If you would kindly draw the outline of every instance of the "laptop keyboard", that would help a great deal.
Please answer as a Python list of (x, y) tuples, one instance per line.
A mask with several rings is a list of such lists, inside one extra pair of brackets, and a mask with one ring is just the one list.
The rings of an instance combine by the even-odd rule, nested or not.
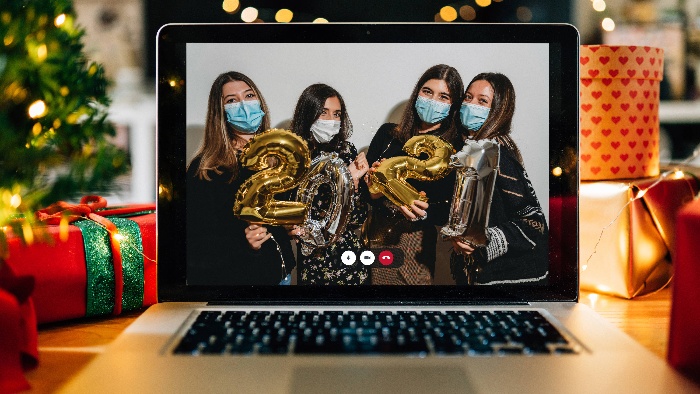
[(569, 341), (537, 311), (400, 311), (396, 312), (380, 311), (371, 312), (359, 311), (298, 311), (201, 311), (175, 349), (173, 353), (193, 355), (216, 354), (353, 354), (448, 355), (574, 354), (579, 348)]

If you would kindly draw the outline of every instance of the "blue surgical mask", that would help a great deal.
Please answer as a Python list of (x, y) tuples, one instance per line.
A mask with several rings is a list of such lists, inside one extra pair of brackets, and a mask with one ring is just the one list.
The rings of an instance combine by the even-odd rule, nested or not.
[(462, 103), (460, 110), (460, 119), (463, 126), (472, 131), (476, 131), (480, 129), (487, 118), (490, 112), (490, 108), (474, 104), (466, 104)]
[(262, 111), (260, 101), (256, 100), (249, 100), (226, 104), (224, 106), (227, 121), (238, 131), (242, 133), (251, 134), (256, 132), (260, 126), (265, 113)]
[(430, 124), (434, 124), (440, 122), (448, 116), (451, 105), (450, 103), (445, 103), (430, 99), (419, 95), (415, 103), (415, 108), (420, 119), (424, 122)]

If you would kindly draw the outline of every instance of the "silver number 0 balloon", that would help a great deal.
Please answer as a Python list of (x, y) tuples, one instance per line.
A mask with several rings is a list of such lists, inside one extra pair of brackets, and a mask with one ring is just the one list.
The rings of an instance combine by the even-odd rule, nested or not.
[[(302, 228), (304, 233), (299, 236), (301, 243), (302, 254), (307, 255), (311, 254), (314, 249), (327, 246), (335, 242), (343, 233), (349, 220), (353, 206), (352, 199), (354, 188), (351, 174), (342, 159), (335, 153), (322, 152), (319, 156), (312, 160), (309, 171), (299, 184), (297, 195), (297, 201), (301, 202), (309, 208)], [(326, 210), (324, 215), (314, 215), (313, 208), (313, 201), (318, 192), (320, 186), (325, 184), (330, 187), (332, 196), (330, 206), (321, 208)], [(315, 219), (314, 216), (323, 216), (319, 219)]]

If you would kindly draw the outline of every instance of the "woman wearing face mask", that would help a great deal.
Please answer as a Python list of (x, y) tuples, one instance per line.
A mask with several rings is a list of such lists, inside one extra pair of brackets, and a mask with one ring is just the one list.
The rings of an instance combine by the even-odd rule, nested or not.
[(218, 76), (211, 86), (209, 97), (203, 140), (195, 156), (188, 166), (186, 175), (187, 217), (187, 279), (190, 284), (246, 285), (261, 284), (266, 285), (289, 284), (295, 262), (290, 240), (286, 230), (282, 227), (250, 224), (237, 218), (233, 213), (233, 207), (238, 189), (254, 172), (239, 165), (239, 156), (246, 143), (257, 133), (269, 129), (269, 113), (264, 99), (252, 80), (239, 72), (227, 72)]
[[(407, 180), (418, 192), (427, 192), (428, 203), (417, 200), (409, 207), (397, 207), (380, 194), (370, 195), (371, 213), (363, 228), (364, 240), (373, 248), (387, 247), (401, 249), (404, 253), (404, 263), (398, 268), (375, 268), (372, 272), (372, 284), (432, 284), (435, 271), (437, 232), (436, 226), (443, 225), (447, 220), (455, 175), (452, 173), (446, 177), (432, 182), (424, 182), (411, 179)], [(399, 124), (388, 123), (381, 126), (372, 140), (366, 157), (376, 168), (382, 160), (397, 156), (407, 156), (402, 147), (411, 137), (424, 134), (435, 135), (452, 144), (455, 149), (460, 150), (463, 142), (458, 134), (458, 111), (460, 106), (463, 83), (457, 70), (447, 65), (436, 65), (425, 71), (414, 87)], [(365, 179), (369, 184), (372, 180), (366, 175)]]
[[(312, 160), (322, 152), (335, 153), (343, 160), (351, 175), (356, 191), (353, 195), (353, 206), (348, 224), (344, 232), (338, 241), (322, 248), (316, 248), (309, 256), (304, 256), (299, 247), (297, 255), (299, 260), (297, 279), (299, 284), (321, 285), (326, 284), (369, 284), (369, 269), (362, 264), (346, 265), (342, 263), (341, 256), (344, 251), (350, 250), (356, 252), (361, 248), (360, 240), (355, 232), (365, 220), (367, 213), (367, 208), (358, 189), (365, 186), (359, 182), (369, 167), (364, 153), (358, 153), (354, 145), (346, 139), (352, 134), (352, 126), (342, 96), (333, 88), (324, 84), (315, 84), (306, 88), (302, 93), (297, 103), (290, 128), (307, 142), (311, 152)], [(331, 202), (330, 189), (321, 185), (311, 208), (312, 216), (321, 215), (328, 211)], [(300, 229), (293, 229), (292, 234), (299, 235)]]
[(461, 123), (465, 128), (466, 138), (475, 140), (490, 139), (500, 143), (499, 173), (497, 177), (489, 215), (488, 229), (489, 241), (486, 247), (474, 248), (469, 244), (452, 239), (453, 251), (451, 258), (451, 272), (458, 284), (546, 283), (548, 268), (548, 230), (545, 217), (526, 172), (520, 151), (510, 135), (512, 118), (515, 110), (515, 93), (512, 83), (505, 75), (497, 73), (483, 73), (474, 77), (467, 88), (460, 112)]

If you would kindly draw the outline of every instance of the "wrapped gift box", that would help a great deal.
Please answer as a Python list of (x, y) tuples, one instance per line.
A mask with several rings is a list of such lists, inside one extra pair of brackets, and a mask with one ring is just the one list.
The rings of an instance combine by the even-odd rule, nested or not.
[(691, 175), (679, 172), (665, 176), (635, 180), (619, 181), (582, 182), (580, 188), (580, 209), (579, 213), (580, 241), (579, 257), (580, 267), (580, 285), (582, 289), (613, 295), (629, 299), (659, 290), (669, 283), (673, 275), (671, 256), (675, 243), (675, 214), (682, 205), (692, 200), (698, 189), (698, 181)]
[(674, 264), (675, 274), (673, 293), (668, 354), (668, 360), (670, 364), (700, 382), (700, 330), (700, 275), (700, 262), (697, 244), (700, 231), (700, 198), (684, 206), (678, 213), (676, 225), (677, 243)]
[[(88, 215), (101, 220), (84, 219), (73, 222), (62, 235), (60, 225), (47, 225), (50, 242), (35, 242), (29, 246), (24, 246), (18, 238), (10, 238), (8, 263), (18, 275), (32, 275), (35, 279), (33, 297), (38, 323), (45, 323), (82, 317), (119, 313), (123, 311), (134, 310), (157, 302), (155, 204), (148, 204), (98, 209)], [(101, 223), (102, 218), (116, 224), (122, 267), (114, 267), (108, 232)], [(116, 280), (115, 271), (121, 270), (121, 280)], [(114, 302), (121, 297), (121, 303)]]
[(580, 175), (582, 180), (602, 180), (651, 177), (659, 175), (659, 124), (658, 113), (660, 81), (663, 77), (663, 50), (660, 48), (633, 46), (582, 45), (580, 51)]

